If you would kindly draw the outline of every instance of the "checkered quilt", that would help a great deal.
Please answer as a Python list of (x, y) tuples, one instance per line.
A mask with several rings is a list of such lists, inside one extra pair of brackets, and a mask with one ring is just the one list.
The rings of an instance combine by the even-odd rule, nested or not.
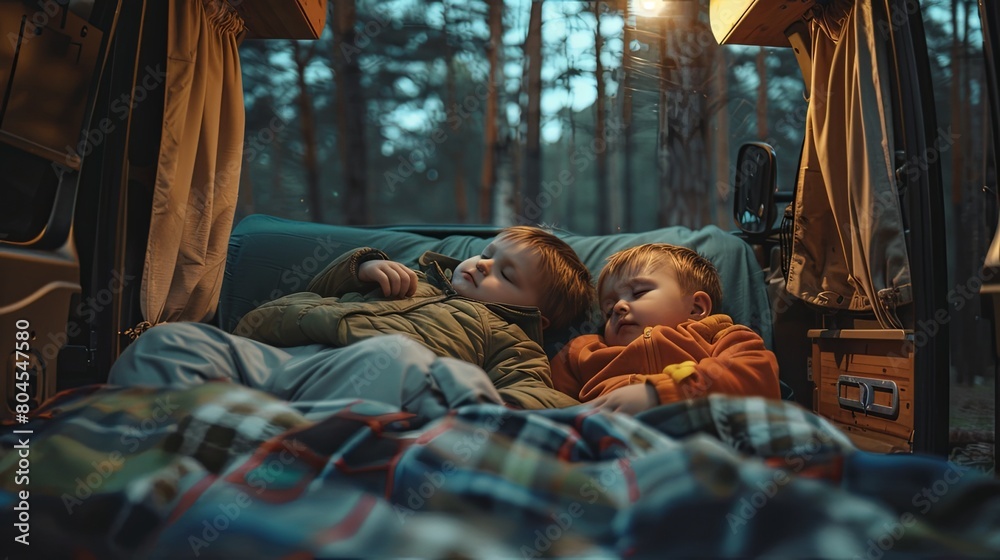
[(0, 438), (0, 516), (4, 550), (14, 557), (77, 558), (546, 557), (681, 557), (752, 556), (860, 558), (1000, 555), (1000, 483), (938, 459), (909, 456), (878, 456), (855, 450), (845, 437), (821, 418), (789, 402), (717, 395), (656, 408), (634, 418), (585, 407), (529, 412), (485, 404), (465, 406), (438, 418), (423, 418), (366, 400), (326, 402), (321, 420), (314, 413), (228, 382), (181, 389), (89, 387), (61, 393), (37, 410), (27, 424), (5, 426)]

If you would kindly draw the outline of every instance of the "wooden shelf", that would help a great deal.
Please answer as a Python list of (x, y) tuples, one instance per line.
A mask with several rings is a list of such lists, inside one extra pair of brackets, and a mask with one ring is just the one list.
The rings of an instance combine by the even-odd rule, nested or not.
[(807, 337), (814, 339), (818, 338), (825, 339), (862, 339), (885, 340), (903, 340), (908, 339), (912, 340), (913, 336), (912, 330), (890, 329), (811, 329), (807, 331)]
[(327, 0), (227, 0), (240, 15), (246, 24), (248, 39), (319, 39), (326, 24), (327, 10)]

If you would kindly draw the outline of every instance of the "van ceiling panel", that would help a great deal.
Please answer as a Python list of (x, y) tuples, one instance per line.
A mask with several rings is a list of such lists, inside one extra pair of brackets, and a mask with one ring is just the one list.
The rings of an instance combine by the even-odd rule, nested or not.
[(709, 14), (712, 31), (717, 41), (721, 44), (753, 45), (779, 47), (790, 47), (789, 41), (784, 33), (788, 28), (805, 17), (820, 0), (711, 0)]

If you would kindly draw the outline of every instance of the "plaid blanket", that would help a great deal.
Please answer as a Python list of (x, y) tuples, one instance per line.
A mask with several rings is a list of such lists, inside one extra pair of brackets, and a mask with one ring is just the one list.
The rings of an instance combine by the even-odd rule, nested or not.
[[(793, 556), (878, 559), (894, 556), (997, 556), (1000, 549), (1000, 484), (941, 460), (909, 456), (877, 456), (855, 450), (847, 439), (824, 420), (788, 402), (717, 395), (657, 408), (635, 417), (599, 412), (587, 407), (529, 412), (485, 404), (466, 406), (439, 418), (422, 418), (379, 403), (357, 400), (324, 403), (325, 418), (308, 421), (301, 410), (259, 392), (225, 382), (184, 389), (90, 387), (59, 394), (34, 413), (28, 424), (6, 427), (0, 438), (0, 514), (5, 552), (34, 557), (166, 558), (385, 557), (534, 557)], [(30, 481), (18, 476), (23, 449), (29, 447)]]

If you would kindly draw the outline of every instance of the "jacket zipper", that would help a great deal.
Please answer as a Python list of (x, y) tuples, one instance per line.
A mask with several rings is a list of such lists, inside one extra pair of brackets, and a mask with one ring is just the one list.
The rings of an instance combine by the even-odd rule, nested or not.
[(652, 327), (645, 327), (643, 333), (643, 342), (647, 364), (646, 371), (641, 372), (647, 374), (659, 373), (656, 369), (656, 362), (657, 362), (655, 354), (656, 352), (651, 340)]

